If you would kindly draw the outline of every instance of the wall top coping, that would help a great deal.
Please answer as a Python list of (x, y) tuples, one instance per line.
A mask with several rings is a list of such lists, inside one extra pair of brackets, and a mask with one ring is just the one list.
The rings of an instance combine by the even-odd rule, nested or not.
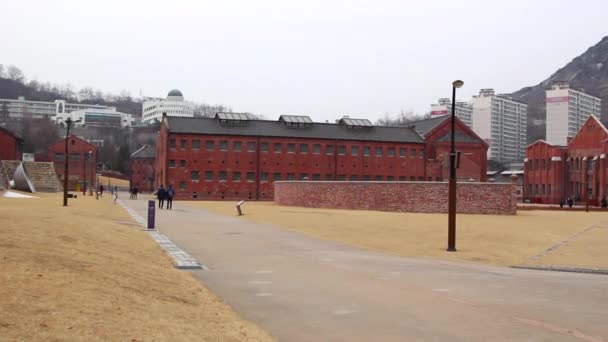
[[(302, 183), (326, 183), (349, 184), (396, 184), (394, 183), (401, 184), (448, 184), (448, 181), (439, 181), (441, 182), (433, 181), (327, 181), (319, 180), (321, 181), (303, 180), (283, 180), (279, 181), (274, 181), (274, 183), (295, 183), (293, 184)], [(464, 184), (487, 185), (499, 186), (512, 185), (511, 183), (502, 182), (504, 183), (481, 182), (457, 181), (457, 183)]]

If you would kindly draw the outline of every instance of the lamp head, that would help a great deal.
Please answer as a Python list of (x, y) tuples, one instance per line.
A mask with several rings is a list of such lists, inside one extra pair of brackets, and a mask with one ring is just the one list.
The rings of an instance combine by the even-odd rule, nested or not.
[(452, 84), (454, 88), (459, 88), (463, 86), (464, 82), (461, 80), (457, 80), (452, 83)]

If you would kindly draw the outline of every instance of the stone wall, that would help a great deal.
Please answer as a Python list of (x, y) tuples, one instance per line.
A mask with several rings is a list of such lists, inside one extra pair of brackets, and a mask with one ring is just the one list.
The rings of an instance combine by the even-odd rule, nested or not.
[[(348, 209), (362, 209), (386, 211), (428, 213), (448, 213), (448, 182), (358, 182), (306, 181), (281, 181), (275, 183), (274, 201), (279, 205), (325, 208)], [(488, 214), (515, 215), (517, 208), (515, 195), (516, 187), (512, 184), (480, 182), (459, 182), (457, 188), (457, 212), (471, 214)]]

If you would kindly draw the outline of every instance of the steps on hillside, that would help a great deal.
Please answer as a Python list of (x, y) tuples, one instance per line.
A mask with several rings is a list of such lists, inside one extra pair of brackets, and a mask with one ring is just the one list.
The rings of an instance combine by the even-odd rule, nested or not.
[(62, 192), (62, 186), (57, 176), (52, 162), (23, 162), (24, 169), (32, 182), (37, 192)]

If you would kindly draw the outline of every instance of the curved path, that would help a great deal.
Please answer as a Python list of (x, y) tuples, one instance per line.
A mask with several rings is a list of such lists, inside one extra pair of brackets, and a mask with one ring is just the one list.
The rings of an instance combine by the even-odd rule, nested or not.
[[(243, 218), (222, 216), (175, 202), (173, 211), (157, 211), (157, 228), (209, 269), (191, 272), (245, 318), (259, 325), (281, 341), (574, 341), (605, 341), (608, 337), (608, 276), (515, 269), (426, 259), (405, 258), (367, 251), (331, 242), (318, 240), (270, 226), (248, 222)], [(124, 201), (145, 218), (146, 200)]]

